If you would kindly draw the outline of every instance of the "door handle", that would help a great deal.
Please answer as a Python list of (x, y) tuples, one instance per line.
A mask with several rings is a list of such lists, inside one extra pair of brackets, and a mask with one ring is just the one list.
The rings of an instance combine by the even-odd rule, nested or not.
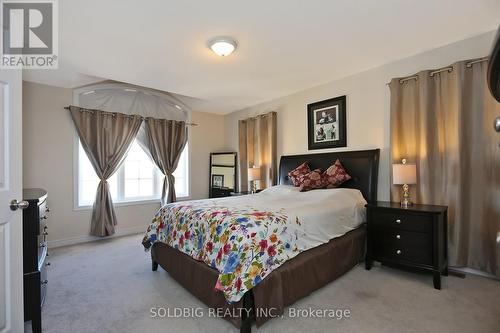
[(500, 132), (500, 117), (499, 117), (495, 119), (494, 126), (496, 131), (499, 132)]
[(10, 209), (13, 211), (15, 211), (19, 209), (23, 210), (29, 207), (29, 202), (27, 201), (21, 200), (23, 201), (17, 201), (17, 199), (15, 199), (10, 202)]

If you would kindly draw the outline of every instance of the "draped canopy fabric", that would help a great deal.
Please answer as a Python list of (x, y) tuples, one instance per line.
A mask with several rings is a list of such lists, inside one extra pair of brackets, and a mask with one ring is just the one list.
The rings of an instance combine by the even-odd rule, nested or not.
[(248, 168), (255, 166), (260, 167), (261, 178), (259, 182), (260, 189), (263, 189), (276, 184), (277, 180), (277, 114), (275, 111), (255, 117), (239, 121), (238, 127), (239, 135), (239, 156), (240, 178), (240, 190), (244, 191), (248, 190), (249, 183), (248, 178)]
[[(139, 115), (145, 118), (164, 119), (189, 122), (191, 115), (191, 109), (175, 96), (169, 93), (122, 83), (118, 82), (103, 82), (77, 90), (78, 105), (88, 109), (105, 110), (111, 112), (117, 112), (130, 115)], [(145, 152), (152, 158), (151, 154), (148, 149), (148, 136), (146, 132), (146, 122), (143, 122), (136, 137), (138, 143)]]
[(188, 136), (186, 124), (184, 121), (179, 121), (159, 119), (147, 118), (145, 122), (147, 138), (146, 145), (152, 159), (164, 175), (164, 179), (161, 200), (162, 205), (176, 201), (175, 186), (175, 178), (173, 174), (177, 167), (181, 154), (185, 147)]
[[(500, 104), (493, 99), (487, 88), (487, 61), (472, 63), (466, 60), (454, 64), (447, 70), (436, 73), (429, 71), (423, 71), (416, 74), (417, 79), (411, 79), (400, 82), (399, 78), (393, 79), (390, 84), (391, 98), (391, 154), (393, 163), (399, 163), (403, 157), (417, 165), (417, 184), (414, 196), (416, 203), (448, 205), (449, 263), (454, 266), (474, 268), (500, 277), (500, 247), (496, 242), (497, 234), (500, 230), (500, 158), (499, 135), (493, 131), (493, 119), (500, 114)], [(391, 196), (394, 201), (399, 201), (401, 197), (400, 187), (393, 187)]]
[(79, 107), (71, 106), (70, 113), (76, 127), (80, 141), (97, 175), (100, 179), (97, 190), (91, 221), (91, 229), (90, 234), (97, 236), (108, 236), (114, 234), (114, 227), (117, 223), (112, 200), (107, 180), (116, 172), (124, 159), (129, 148), (136, 136), (142, 123), (142, 117), (137, 115), (114, 114), (96, 111), (88, 111)]
[(168, 119), (170, 120), (185, 121), (189, 120), (191, 110), (177, 98), (173, 95), (169, 93), (154, 90), (116, 82), (103, 82), (83, 88), (77, 90), (78, 106), (90, 109), (105, 110), (111, 112), (117, 112), (130, 115), (140, 115), (146, 118)]

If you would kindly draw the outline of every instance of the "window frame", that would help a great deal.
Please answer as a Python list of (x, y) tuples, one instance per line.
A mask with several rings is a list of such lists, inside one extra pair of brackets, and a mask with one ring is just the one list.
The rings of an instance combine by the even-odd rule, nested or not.
[[(80, 141), (77, 132), (74, 130), (73, 139), (73, 211), (84, 211), (93, 209), (93, 204), (89, 205), (86, 204), (80, 205), (79, 198), (80, 194), (79, 192), (80, 188), (79, 179), (79, 149)], [(160, 204), (161, 198), (150, 198), (142, 199), (141, 198), (129, 200), (125, 200), (112, 203), (116, 207), (140, 205), (155, 204)], [(188, 196), (177, 197), (178, 201), (185, 201), (191, 199), (192, 191), (191, 181), (192, 177), (191, 159), (192, 155), (192, 147), (188, 147), (187, 165), (187, 182)], [(95, 86), (102, 87), (108, 87), (114, 84), (106, 84), (102, 85), (96, 84), (98, 85), (79, 88), (73, 90), (73, 105), (79, 105), (79, 95), (80, 95), (93, 90)], [(191, 131), (188, 131), (188, 145), (191, 141)], [(147, 89), (139, 89), (134, 86), (133, 89), (148, 91)], [(120, 85), (119, 88), (123, 90), (126, 85)], [(124, 173), (121, 168), (116, 173)], [(122, 186), (118, 180), (118, 187)]]

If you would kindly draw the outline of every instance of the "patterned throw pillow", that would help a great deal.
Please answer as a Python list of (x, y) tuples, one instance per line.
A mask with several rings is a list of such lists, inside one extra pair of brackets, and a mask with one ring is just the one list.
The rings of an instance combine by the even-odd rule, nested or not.
[(299, 178), (300, 185), (299, 186), (299, 191), (302, 192), (325, 187), (325, 181), (323, 177), (320, 169), (315, 169), (309, 173), (301, 176)]
[(288, 175), (294, 186), (298, 186), (300, 185), (299, 181), (299, 177), (303, 175), (307, 174), (311, 172), (310, 168), (307, 162), (304, 162), (296, 168), (288, 173)]
[(352, 178), (346, 171), (339, 160), (337, 159), (335, 163), (328, 168), (323, 174), (323, 178), (327, 188), (334, 188), (339, 186)]

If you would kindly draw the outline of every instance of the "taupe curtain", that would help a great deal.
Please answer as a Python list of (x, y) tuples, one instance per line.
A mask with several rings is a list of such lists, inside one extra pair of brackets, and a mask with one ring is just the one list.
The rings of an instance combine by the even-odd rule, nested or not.
[[(451, 265), (477, 269), (500, 277), (500, 245), (496, 243), (497, 234), (500, 230), (500, 137), (493, 129), (493, 119), (500, 114), (500, 104), (493, 99), (487, 87), (487, 61), (462, 61), (454, 64), (444, 71), (423, 71), (408, 80), (393, 79), (390, 84), (391, 98), (391, 151), (393, 164), (404, 158), (417, 164), (417, 185), (412, 187), (413, 197), (417, 203), (445, 205), (449, 207), (448, 216), (449, 260)], [(399, 201), (401, 196), (400, 187), (393, 186), (391, 196), (393, 201)]]
[(97, 236), (108, 236), (115, 233), (114, 227), (117, 223), (112, 200), (107, 181), (118, 169), (120, 165), (123, 161), (130, 146), (136, 136), (141, 124), (142, 120), (141, 116), (133, 116), (116, 113), (111, 113), (94, 110), (89, 110), (71, 106), (70, 112), (75, 125), (82, 145), (96, 173), (100, 179), (93, 208), (90, 234)]
[(239, 149), (240, 187), (241, 191), (247, 191), (249, 187), (248, 176), (248, 168), (255, 166), (260, 167), (261, 171), (261, 179), (259, 183), (260, 190), (276, 184), (277, 180), (277, 115), (275, 111), (255, 117), (239, 121)]
[(175, 178), (173, 174), (177, 167), (182, 152), (186, 146), (188, 135), (185, 121), (179, 121), (159, 119), (147, 118), (145, 122), (146, 123), (147, 143), (147, 149), (151, 157), (160, 170), (165, 176), (163, 184), (161, 202), (162, 206), (167, 203), (176, 202), (175, 185)]

